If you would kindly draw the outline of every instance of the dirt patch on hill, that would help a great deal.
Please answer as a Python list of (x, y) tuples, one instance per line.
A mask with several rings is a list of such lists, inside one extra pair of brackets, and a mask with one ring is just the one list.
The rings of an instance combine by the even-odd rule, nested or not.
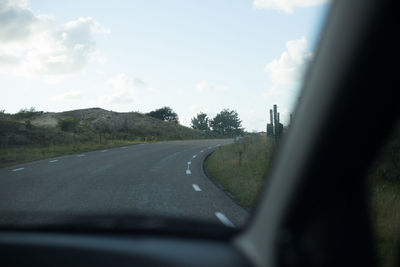
[(41, 115), (36, 117), (31, 120), (32, 125), (39, 127), (48, 128), (56, 128), (58, 120), (55, 113), (45, 113)]

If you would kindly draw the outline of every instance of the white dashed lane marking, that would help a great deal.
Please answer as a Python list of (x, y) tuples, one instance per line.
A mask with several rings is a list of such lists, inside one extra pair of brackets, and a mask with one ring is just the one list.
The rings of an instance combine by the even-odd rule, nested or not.
[(200, 192), (198, 191), (202, 191), (198, 185), (196, 184), (192, 184), (192, 187), (195, 189), (193, 190)]
[(84, 157), (86, 155), (84, 154), (79, 154), (81, 155), (77, 155), (77, 157)]
[(235, 226), (224, 214), (220, 212), (216, 212), (215, 214), (218, 219), (226, 226), (230, 227), (235, 228)]
[(99, 151), (102, 152), (107, 152), (107, 150), (101, 150), (103, 151)]
[(191, 174), (190, 168), (191, 162), (190, 160), (188, 163), (187, 161), (187, 167), (186, 174), (189, 175)]
[(52, 161), (48, 161), (51, 163), (58, 162), (58, 160), (50, 160)]
[(17, 168), (12, 170), (14, 172), (20, 171), (25, 169), (22, 167), (21, 168)]

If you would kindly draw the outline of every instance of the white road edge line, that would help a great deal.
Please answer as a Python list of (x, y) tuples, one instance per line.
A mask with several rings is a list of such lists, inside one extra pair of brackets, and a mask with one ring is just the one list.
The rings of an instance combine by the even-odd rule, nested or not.
[(25, 169), (23, 168), (25, 167), (20, 167), (22, 168), (18, 168), (11, 170), (14, 172), (20, 171)]
[(215, 214), (218, 219), (226, 226), (230, 227), (235, 228), (235, 226), (224, 214), (220, 212), (216, 212)]
[(200, 192), (198, 191), (202, 191), (200, 187), (196, 184), (192, 184), (192, 187), (195, 189), (193, 190)]
[(51, 163), (58, 162), (58, 160), (50, 160), (52, 161), (48, 161)]

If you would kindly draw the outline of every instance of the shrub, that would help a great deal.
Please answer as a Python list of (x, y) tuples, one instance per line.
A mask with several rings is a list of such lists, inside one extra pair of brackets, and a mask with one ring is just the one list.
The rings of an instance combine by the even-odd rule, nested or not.
[(32, 129), (32, 125), (30, 120), (26, 120), (25, 123), (25, 124), (27, 128), (28, 129)]
[(43, 113), (43, 111), (37, 111), (36, 108), (32, 107), (28, 109), (22, 109), (17, 113), (13, 115), (13, 118), (18, 120), (27, 119), (31, 118), (37, 115), (39, 115)]
[(79, 122), (79, 121), (71, 117), (67, 117), (69, 118), (59, 119), (58, 121), (58, 125), (62, 131), (71, 132), (76, 132)]

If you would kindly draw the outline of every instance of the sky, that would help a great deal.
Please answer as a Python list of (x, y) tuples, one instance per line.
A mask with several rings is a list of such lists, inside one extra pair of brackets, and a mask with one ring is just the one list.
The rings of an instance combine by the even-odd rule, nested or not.
[(286, 124), (295, 104), (306, 68), (313, 57), (323, 23), (330, 5), (326, 0), (186, 0), (107, 1), (0, 0), (0, 110), (4, 109), (8, 113), (14, 113), (23, 108), (34, 107), (38, 110), (53, 112), (95, 107), (121, 112), (136, 111), (145, 113), (164, 106), (169, 106), (179, 115), (180, 123), (189, 127), (191, 118), (200, 112), (206, 112), (212, 118), (225, 107), (237, 111), (246, 131), (264, 131), (272, 105), (277, 103), (282, 123)]

